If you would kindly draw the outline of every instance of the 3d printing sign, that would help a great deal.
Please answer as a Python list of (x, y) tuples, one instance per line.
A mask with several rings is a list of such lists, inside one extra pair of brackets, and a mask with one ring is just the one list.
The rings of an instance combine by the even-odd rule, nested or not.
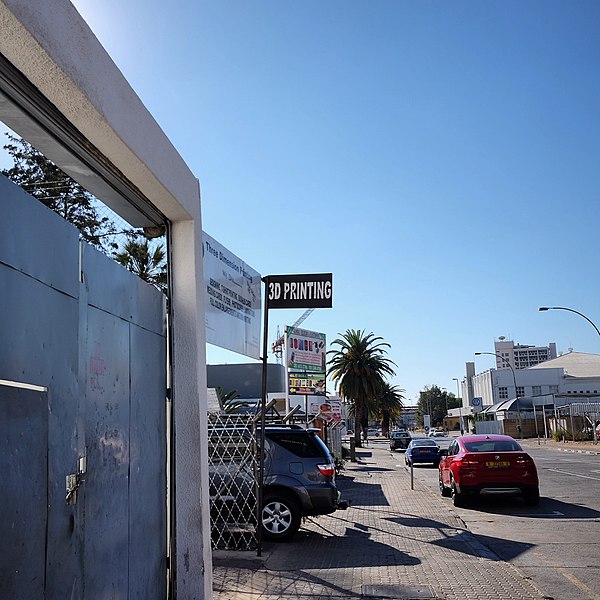
[(267, 308), (272, 309), (303, 308), (332, 308), (332, 302), (333, 286), (331, 273), (316, 274), (272, 275), (265, 277), (267, 301)]

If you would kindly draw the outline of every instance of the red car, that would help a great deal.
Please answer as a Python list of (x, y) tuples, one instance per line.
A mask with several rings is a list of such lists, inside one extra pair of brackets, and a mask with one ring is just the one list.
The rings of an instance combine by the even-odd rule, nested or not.
[(455, 506), (464, 506), (469, 495), (481, 493), (520, 493), (526, 505), (535, 507), (539, 502), (539, 484), (536, 466), (533, 460), (512, 437), (505, 435), (487, 434), (461, 436), (455, 439), (447, 449), (440, 450), (441, 459), (439, 465), (439, 485), (442, 496), (451, 496)]

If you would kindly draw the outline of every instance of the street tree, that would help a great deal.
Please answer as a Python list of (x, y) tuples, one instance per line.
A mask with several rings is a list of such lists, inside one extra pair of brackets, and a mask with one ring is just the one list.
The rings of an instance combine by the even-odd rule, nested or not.
[(418, 425), (423, 426), (424, 422), (424, 415), (429, 414), (431, 418), (431, 426), (441, 426), (448, 409), (458, 407), (458, 402), (455, 396), (442, 389), (436, 385), (427, 386), (420, 392), (417, 404), (417, 421)]
[(372, 333), (366, 334), (364, 330), (357, 330), (349, 329), (331, 343), (339, 348), (329, 351), (328, 373), (336, 385), (340, 396), (350, 402), (355, 421), (355, 442), (357, 447), (361, 447), (361, 431), (369, 414), (372, 410), (384, 387), (386, 377), (394, 375), (393, 363), (386, 355), (390, 345)]
[[(0, 172), (46, 206), (74, 225), (78, 229), (82, 239), (110, 256), (144, 280), (165, 292), (167, 281), (166, 253), (162, 244), (143, 238), (143, 232), (132, 229), (119, 233), (114, 223), (109, 217), (100, 214), (98, 201), (95, 197), (25, 140), (6, 133), (9, 142), (3, 147), (12, 158), (14, 165), (9, 169), (4, 169)], [(114, 240), (117, 233), (126, 235), (126, 243), (121, 247)]]
[(394, 421), (401, 413), (404, 407), (402, 402), (405, 398), (403, 394), (404, 390), (395, 385), (391, 385), (389, 382), (384, 382), (381, 393), (377, 399), (375, 406), (375, 412), (377, 417), (381, 420), (382, 436), (389, 436), (390, 422)]
[(24, 140), (6, 133), (9, 142), (3, 147), (12, 158), (14, 164), (11, 168), (0, 171), (5, 176), (52, 210), (77, 227), (81, 236), (85, 241), (98, 248), (107, 251), (107, 235), (116, 232), (115, 224), (107, 217), (100, 214), (94, 197), (40, 152)]

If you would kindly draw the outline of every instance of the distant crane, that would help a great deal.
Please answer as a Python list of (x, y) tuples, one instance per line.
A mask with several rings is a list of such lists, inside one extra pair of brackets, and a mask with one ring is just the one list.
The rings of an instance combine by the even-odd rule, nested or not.
[[(285, 337), (280, 335), (280, 331), (278, 326), (277, 331), (277, 337), (276, 341), (272, 345), (272, 351), (276, 356), (278, 362), (281, 362), (282, 357), (283, 353), (283, 348), (285, 344)], [(305, 311), (293, 324), (291, 327), (294, 328), (298, 327), (304, 320), (306, 320), (315, 309), (311, 308)]]

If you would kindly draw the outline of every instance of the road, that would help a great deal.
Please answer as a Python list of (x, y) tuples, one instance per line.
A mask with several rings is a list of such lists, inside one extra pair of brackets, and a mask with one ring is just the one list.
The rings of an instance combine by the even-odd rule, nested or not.
[[(516, 566), (535, 583), (548, 600), (600, 600), (600, 455), (582, 454), (570, 454), (541, 446), (527, 448), (535, 461), (539, 471), (541, 500), (539, 507), (526, 507), (519, 497), (481, 497), (474, 500), (465, 508), (455, 508), (448, 498), (448, 508), (455, 511), (472, 533), (499, 558)], [(437, 469), (424, 465), (414, 467), (414, 477), (429, 486), (433, 493), (439, 493)], [(436, 438), (436, 442), (443, 447), (451, 443), (449, 438)], [(404, 457), (398, 452), (398, 468), (404, 468)], [(374, 443), (385, 443), (382, 439)]]

